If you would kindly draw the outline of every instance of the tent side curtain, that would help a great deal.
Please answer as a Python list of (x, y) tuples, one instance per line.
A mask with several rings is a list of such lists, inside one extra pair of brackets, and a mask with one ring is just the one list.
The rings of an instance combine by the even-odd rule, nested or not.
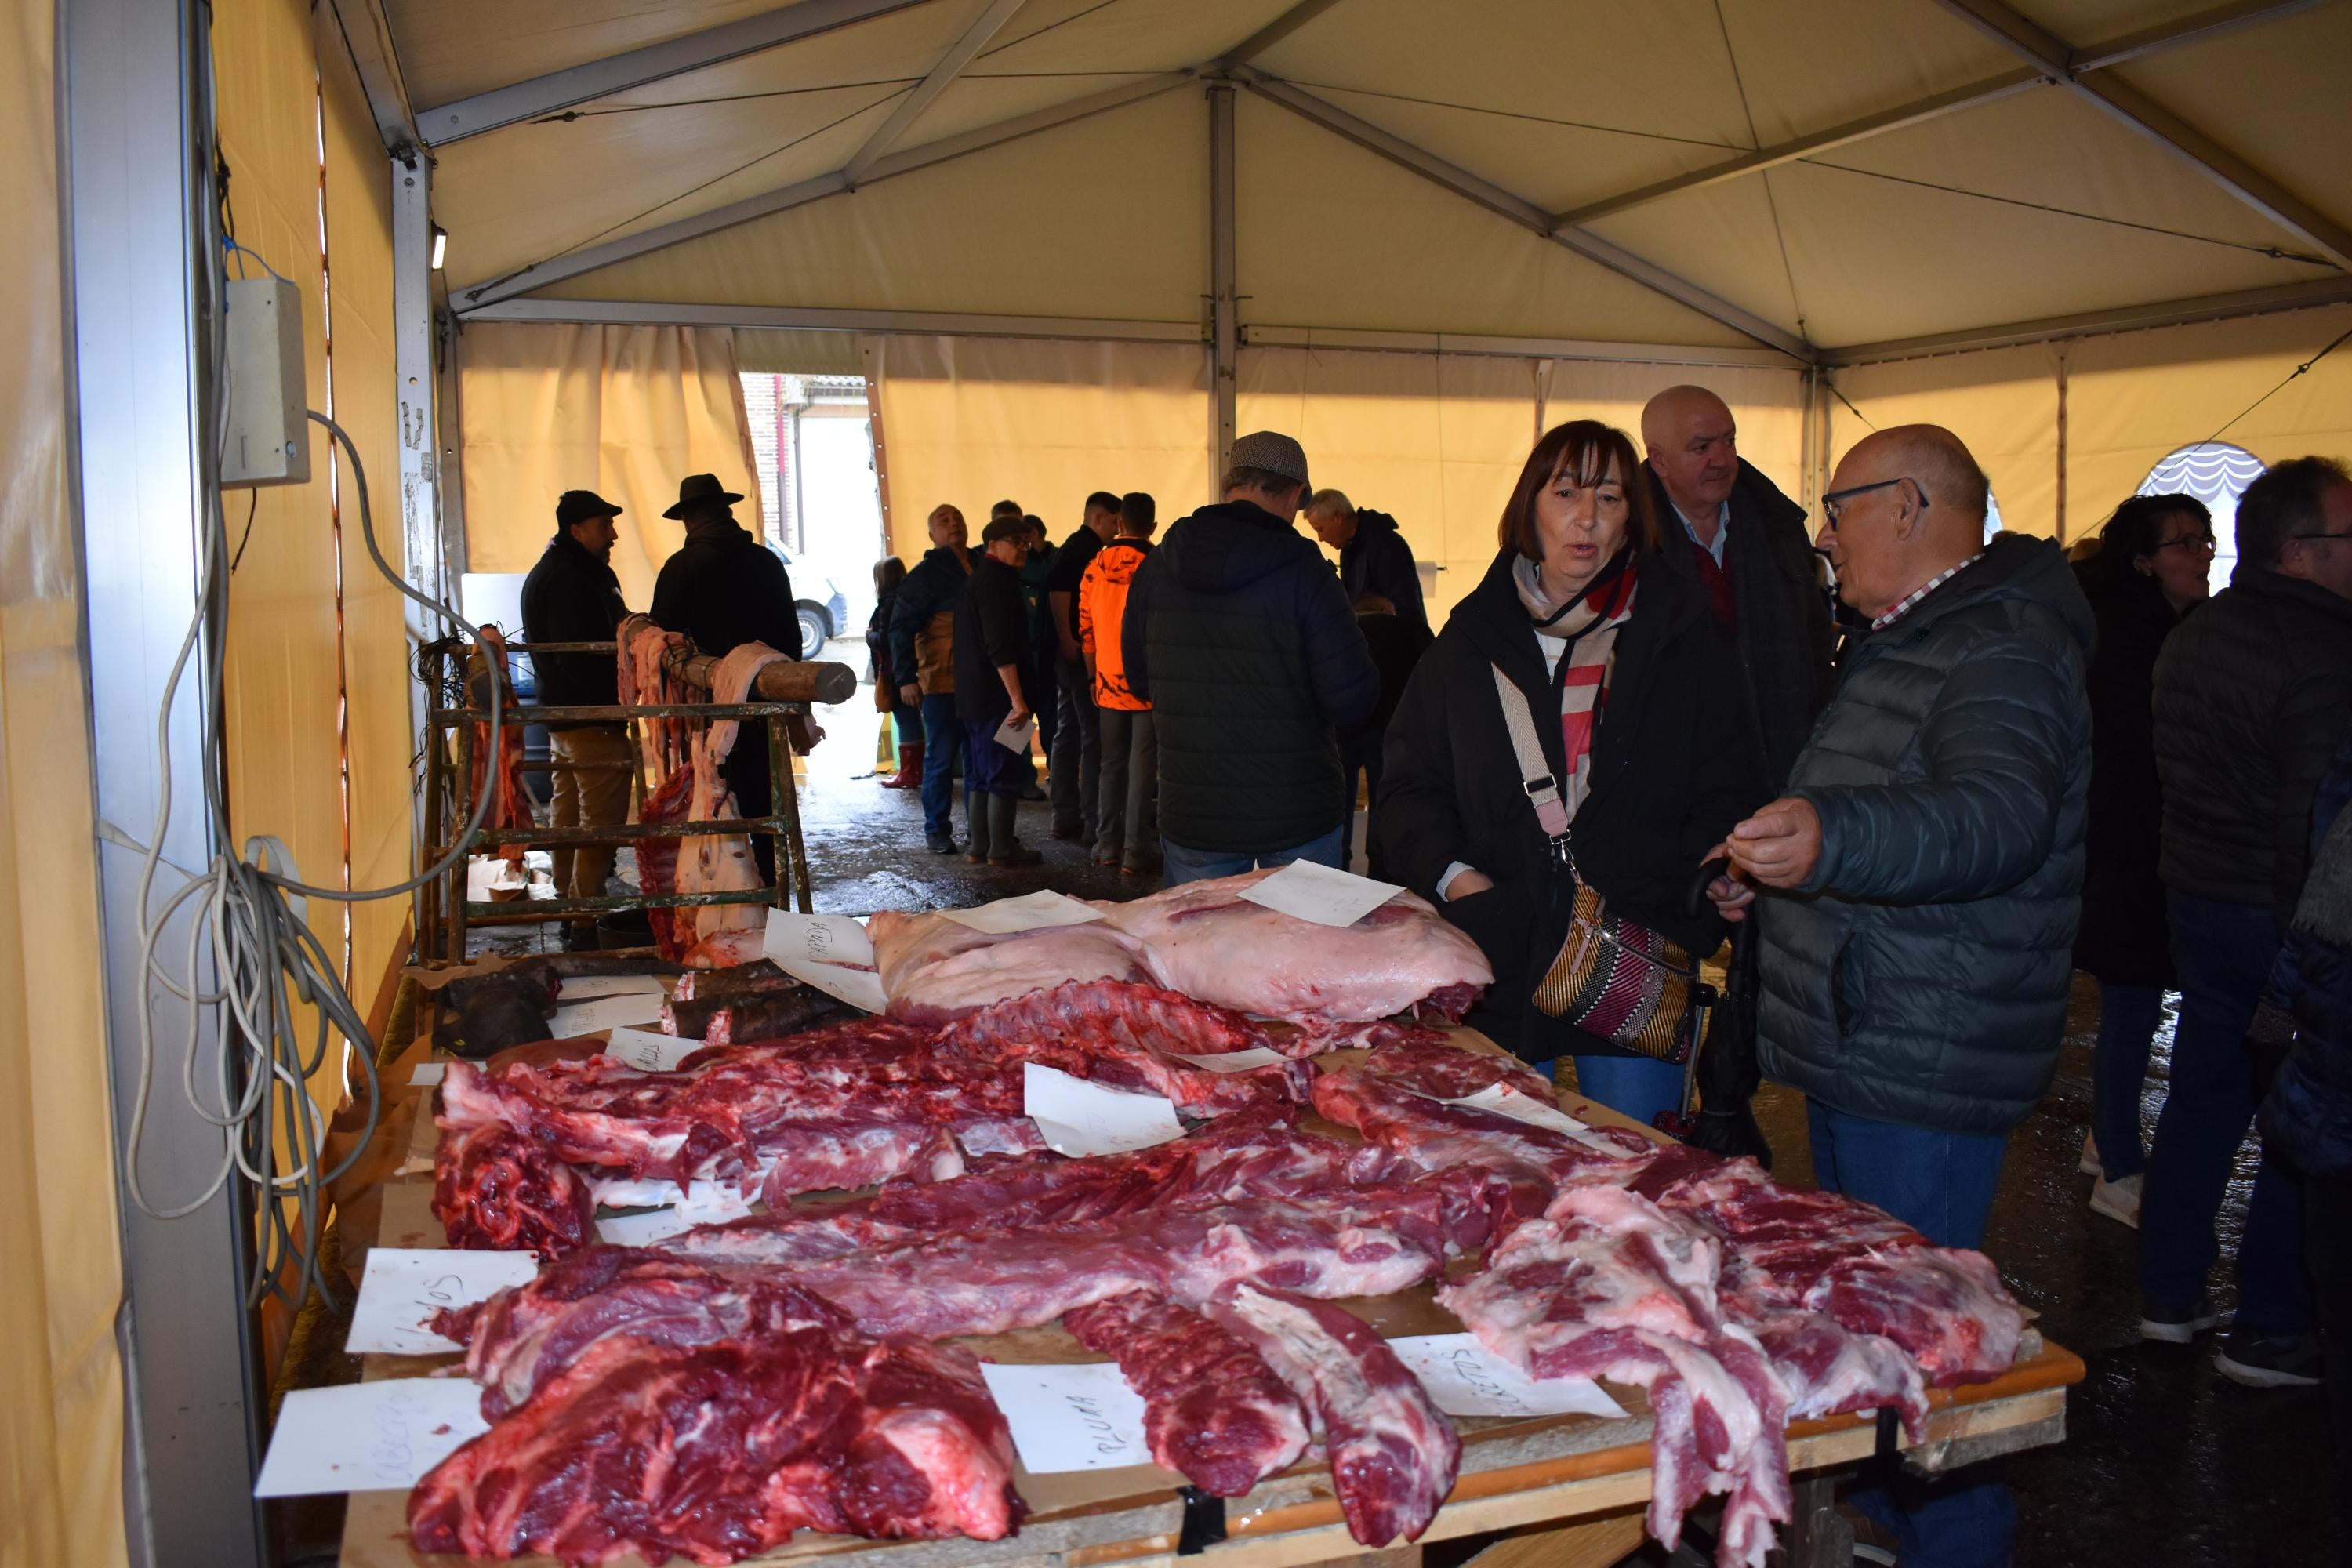
[(101, 978), (91, 956), (101, 951), (86, 669), (80, 648), (80, 555), (71, 508), (68, 384), (61, 311), (38, 305), (61, 300), (54, 5), (18, 5), (0, 18), (0, 188), (16, 228), (0, 265), (8, 297), (21, 301), (13, 350), (0, 363), (0, 447), (10, 454), (7, 505), (0, 508), (0, 1166), (13, 1197), (0, 1224), (0, 1377), (12, 1393), (0, 1417), (0, 1452), (9, 1456), (0, 1500), (0, 1562), (110, 1565), (128, 1561), (121, 1493), (124, 1391), (113, 1326), (122, 1290)]
[(624, 509), (611, 561), (630, 606), (649, 605), (657, 570), (682, 541), (682, 526), (661, 514), (676, 501), (680, 479), (692, 473), (714, 472), (728, 489), (744, 495), (736, 515), (752, 531), (761, 531), (761, 501), (731, 331), (665, 326), (474, 323), (457, 338), (468, 569), (479, 573), (528, 573), (553, 536), (556, 499), (566, 489), (590, 488)]
[(2352, 459), (2352, 343), (2296, 374), (2352, 327), (2352, 305), (2046, 344), (1856, 367), (1834, 373), (1830, 424), (1833, 462), (1873, 428), (1916, 421), (1942, 424), (1958, 434), (1988, 471), (2005, 527), (2044, 537), (2058, 532), (2060, 489), (2060, 370), (2064, 368), (2064, 535), (2071, 542), (2095, 532), (2168, 453), (2214, 438), (2243, 447), (2268, 464), (2307, 453)]

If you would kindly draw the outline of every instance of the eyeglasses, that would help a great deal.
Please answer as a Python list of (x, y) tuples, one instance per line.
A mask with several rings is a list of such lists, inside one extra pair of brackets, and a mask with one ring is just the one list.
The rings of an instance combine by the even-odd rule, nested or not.
[(1833, 531), (1837, 528), (1842, 514), (1852, 499), (1868, 493), (1909, 482), (1918, 495), (1919, 505), (1923, 510), (1929, 505), (1929, 499), (1924, 489), (1916, 479), (1897, 478), (1853, 487), (1825, 494), (1822, 499), (1822, 505), (1828, 526)]
[(2163, 542), (2154, 546), (2150, 553), (2171, 548), (2183, 548), (2194, 552), (2210, 554), (2217, 551), (2217, 541), (2211, 533), (2183, 536)]

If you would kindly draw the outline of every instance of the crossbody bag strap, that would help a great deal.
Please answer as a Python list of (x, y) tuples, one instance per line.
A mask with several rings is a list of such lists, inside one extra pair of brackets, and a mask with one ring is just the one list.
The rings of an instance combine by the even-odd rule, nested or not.
[(1508, 735), (1522, 779), (1522, 785), (1556, 858), (1572, 866), (1569, 849), (1570, 817), (1541, 746), (1532, 713), (1524, 694), (1497, 666), (1490, 666)]

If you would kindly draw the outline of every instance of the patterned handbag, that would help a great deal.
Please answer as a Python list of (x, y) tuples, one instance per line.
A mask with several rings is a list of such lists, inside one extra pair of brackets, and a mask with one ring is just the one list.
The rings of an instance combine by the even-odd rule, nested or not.
[(1529, 998), (1536, 1007), (1601, 1040), (1674, 1065), (1686, 1064), (1694, 1044), (1700, 1001), (1697, 964), (1685, 949), (1651, 927), (1608, 912), (1604, 898), (1579, 874), (1570, 841), (1570, 819), (1543, 753), (1528, 704), (1517, 687), (1497, 667), (1493, 674), (1526, 794), (1549, 842), (1551, 857), (1566, 872), (1574, 891), (1570, 922), (1561, 947)]

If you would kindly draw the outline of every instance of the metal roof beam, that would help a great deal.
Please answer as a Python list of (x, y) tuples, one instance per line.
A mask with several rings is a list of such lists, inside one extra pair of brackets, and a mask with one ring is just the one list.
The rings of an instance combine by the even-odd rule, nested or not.
[(2326, 0), (2242, 0), (2077, 51), (2064, 51), (2053, 62), (2032, 58), (2029, 66), (1790, 140), (1627, 192), (1597, 200), (1555, 216), (1556, 226), (1580, 226), (1669, 196), (1752, 174), (1832, 149), (2002, 100), (2043, 83), (2069, 79), (2079, 73), (2099, 70), (2159, 51), (2222, 36), (2232, 31), (2312, 8)]
[(1579, 228), (1558, 228), (1544, 209), (1278, 79), (1244, 67), (1241, 77), (1253, 91), (1521, 226), (1800, 361), (1811, 363), (1818, 352), (1798, 335), (1724, 300), (1634, 254)]
[(887, 15), (930, 0), (799, 0), (772, 11), (425, 109), (416, 117), (425, 142), (436, 146), (557, 112), (574, 105)]
[(992, 0), (916, 87), (903, 98), (884, 124), (875, 132), (843, 167), (842, 175), (848, 187), (855, 190), (871, 166), (893, 146), (1024, 5), (1026, 0)]
[(468, 321), (543, 322), (714, 327), (842, 332), (867, 332), (1201, 344), (1202, 323), (1113, 319), (1069, 318), (793, 307), (772, 307), (525, 298), (479, 307), (466, 314)]
[[(544, 260), (493, 281), (452, 292), (453, 304), (460, 316), (469, 317), (486, 306), (588, 272), (849, 190), (845, 174), (836, 171), (669, 223)], [(1143, 100), (1192, 81), (1189, 72), (1171, 72), (1129, 83), (1059, 105), (878, 157), (864, 172), (866, 185)]]
[(399, 67), (393, 35), (380, 0), (331, 0), (331, 6), (385, 148), (405, 161), (415, 156), (422, 143)]
[(2352, 301), (2352, 279), (2336, 278), (1916, 337), (1824, 349), (1823, 362), (1833, 368), (1948, 353), (2015, 346), (2251, 316)]
[(2119, 77), (2075, 73), (2079, 51), (1999, 0), (1935, 0), (1937, 5), (2058, 81), (2060, 85), (2133, 131), (2177, 153), (2244, 204), (2317, 248), (2339, 268), (2352, 268), (2352, 230), (2347, 230)]
[(1219, 73), (1231, 73), (1290, 36), (1336, 5), (1339, 0), (1301, 0), (1220, 57), (1212, 68)]

